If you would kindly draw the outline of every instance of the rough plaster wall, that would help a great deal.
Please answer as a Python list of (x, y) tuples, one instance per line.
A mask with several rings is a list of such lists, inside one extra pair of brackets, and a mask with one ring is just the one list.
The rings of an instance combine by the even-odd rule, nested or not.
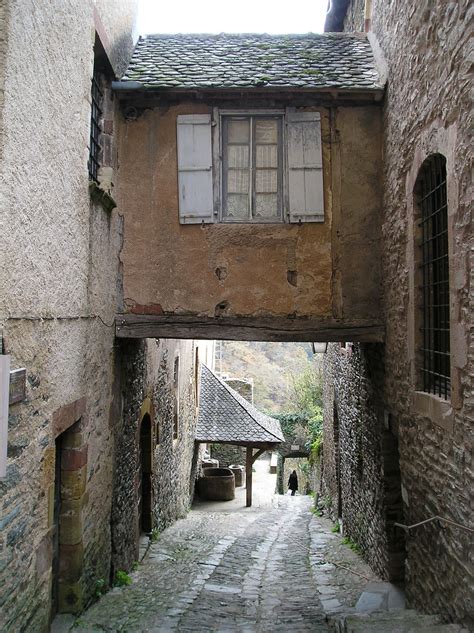
[[(386, 324), (386, 372), (385, 389), (387, 405), (399, 426), (402, 477), (405, 493), (407, 523), (413, 523), (438, 514), (472, 526), (472, 495), (473, 485), (472, 452), (474, 409), (474, 392), (472, 388), (474, 349), (468, 330), (472, 325), (472, 242), (470, 174), (472, 141), (469, 128), (472, 105), (470, 94), (469, 38), (472, 31), (473, 5), (466, 0), (455, 2), (438, 2), (398, 0), (390, 3), (374, 0), (372, 16), (373, 29), (390, 68), (388, 91), (385, 104), (384, 175), (385, 197), (382, 235), (384, 246), (383, 270)], [(459, 385), (455, 406), (453, 431), (445, 430), (411, 408), (411, 398), (414, 388), (410, 378), (411, 349), (407, 336), (412, 320), (408, 302), (410, 263), (407, 259), (407, 244), (410, 239), (410, 218), (406, 205), (408, 175), (414, 162), (439, 149), (448, 156), (448, 190), (452, 227), (450, 245), (450, 282), (452, 297), (452, 349), (456, 370), (453, 378)], [(473, 625), (474, 604), (473, 600), (472, 545), (468, 534), (458, 531), (442, 531), (433, 525), (418, 531), (408, 542), (407, 587), (410, 602), (421, 608), (440, 612)], [(436, 127), (442, 131), (449, 128), (449, 142), (442, 148), (437, 147)]]
[(136, 38), (135, 27), (135, 22), (138, 5), (138, 0), (93, 0), (101, 22), (105, 22), (106, 30), (105, 32), (107, 41), (103, 43), (107, 50), (108, 55), (117, 77), (120, 78), (126, 69), (131, 56)]
[[(380, 204), (380, 107), (338, 109), (336, 114), (321, 107), (326, 208), (325, 224), (240, 225), (218, 224), (204, 226), (179, 224), (178, 211), (176, 145), (176, 115), (184, 113), (209, 112), (210, 108), (204, 105), (182, 104), (178, 106), (148, 109), (136, 119), (127, 121), (122, 128), (120, 145), (121, 163), (118, 195), (125, 213), (123, 261), (124, 269), (124, 297), (126, 310), (139, 313), (196, 313), (213, 317), (218, 303), (227, 302), (224, 316), (313, 316), (326, 318), (346, 316), (353, 319), (379, 319), (379, 284), (376, 265)], [(297, 286), (288, 283), (288, 270), (297, 270)], [(340, 175), (351, 173), (350, 182)]]
[[(193, 490), (192, 464), (193, 460), (196, 417), (195, 386), (195, 345), (194, 341), (156, 340), (148, 339), (143, 341), (128, 341), (120, 344), (121, 372), (122, 413), (116, 438), (116, 452), (114, 494), (112, 516), (113, 570), (122, 569), (129, 570), (137, 558), (139, 518), (137, 512), (139, 465), (139, 430), (142, 413), (140, 408), (147, 397), (152, 401), (151, 415), (153, 432), (153, 525), (161, 530), (179, 517), (183, 517), (189, 508)], [(179, 431), (177, 440), (173, 440), (173, 419), (174, 397), (173, 379), (174, 359), (178, 354), (180, 359), (179, 398)]]
[(112, 481), (113, 427), (110, 422), (114, 361), (114, 322), (121, 225), (117, 212), (110, 214), (89, 202), (87, 164), (90, 109), (90, 81), (93, 59), (94, 26), (92, 5), (64, 0), (51, 1), (47, 5), (31, 0), (9, 2), (2, 144), (3, 159), (0, 168), (0, 251), (3, 255), (0, 270), (0, 325), (4, 332), (6, 351), (12, 355), (12, 367), (27, 367), (27, 401), (10, 406), (7, 478), (0, 482), (0, 628), (4, 631), (43, 631), (48, 625), (50, 605), (51, 560), (40, 546), (49, 538), (48, 493), (54, 481), (54, 440), (51, 423), (53, 414), (58, 408), (85, 397), (85, 440), (88, 445), (87, 496), (82, 512), (84, 531), (84, 600), (90, 597), (96, 577), (107, 577), (110, 563), (110, 492)]

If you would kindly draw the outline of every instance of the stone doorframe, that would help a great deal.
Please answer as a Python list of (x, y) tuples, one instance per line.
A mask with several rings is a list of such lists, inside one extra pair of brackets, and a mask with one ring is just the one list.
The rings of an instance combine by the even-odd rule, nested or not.
[[(87, 466), (88, 445), (85, 441), (85, 421), (86, 399), (82, 398), (55, 410), (52, 420), (52, 438), (55, 442), (60, 437), (61, 482), (59, 520), (59, 551), (57, 613), (77, 613), (83, 610), (83, 581), (82, 583), (84, 557), (82, 509), (86, 498)], [(54, 478), (49, 490), (49, 504), (48, 525), (50, 543), (53, 534), (55, 483)]]

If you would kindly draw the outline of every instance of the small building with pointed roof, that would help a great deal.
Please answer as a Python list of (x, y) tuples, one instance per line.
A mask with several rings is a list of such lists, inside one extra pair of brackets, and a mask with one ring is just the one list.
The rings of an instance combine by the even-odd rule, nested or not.
[(197, 443), (209, 443), (232, 444), (246, 447), (246, 468), (247, 506), (251, 506), (252, 486), (252, 466), (255, 460), (266, 451), (274, 449), (285, 441), (279, 421), (261, 412), (227, 384), (206, 366), (202, 364), (201, 371), (200, 394), (200, 404), (195, 439)]

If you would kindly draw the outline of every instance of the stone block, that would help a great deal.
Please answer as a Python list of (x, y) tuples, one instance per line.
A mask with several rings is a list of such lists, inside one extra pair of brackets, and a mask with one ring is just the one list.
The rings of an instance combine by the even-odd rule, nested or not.
[(55, 491), (55, 487), (54, 483), (48, 487), (47, 492), (48, 514), (47, 518), (48, 524), (48, 529), (52, 526), (54, 522), (54, 511)]
[(56, 437), (62, 433), (78, 421), (84, 414), (86, 406), (86, 398), (84, 397), (69, 404), (62, 406), (53, 413), (52, 428), (53, 436)]
[(82, 583), (80, 580), (73, 583), (63, 582), (59, 582), (58, 589), (58, 613), (79, 613), (83, 608), (83, 592)]
[[(78, 470), (84, 466), (87, 462), (88, 447), (86, 445), (80, 448), (63, 448), (61, 456), (61, 469), (64, 471), (69, 471)], [(80, 434), (71, 434), (75, 437)]]
[(45, 573), (51, 569), (53, 553), (52, 546), (52, 535), (51, 531), (48, 531), (40, 542), (40, 543), (36, 551), (36, 573), (39, 578)]
[(80, 499), (84, 493), (86, 488), (87, 466), (84, 466), (78, 470), (68, 471), (62, 471), (61, 478), (61, 496), (63, 500), (72, 499)]
[(62, 450), (73, 449), (81, 449), (84, 443), (83, 432), (74, 432), (68, 431), (70, 432), (65, 433), (62, 440)]
[(79, 543), (82, 539), (83, 530), (82, 511), (82, 499), (69, 499), (63, 501), (61, 505), (60, 522), (59, 541), (61, 545), (74, 545)]
[(55, 474), (55, 468), (56, 450), (54, 446), (50, 446), (44, 450), (43, 455), (41, 462), (42, 468), (42, 482), (44, 487), (47, 487), (50, 483), (54, 482)]
[(59, 569), (59, 574), (62, 581), (72, 583), (79, 581), (82, 575), (84, 564), (84, 549), (82, 541), (73, 545), (61, 544), (59, 551), (60, 552), (59, 557), (60, 562)]

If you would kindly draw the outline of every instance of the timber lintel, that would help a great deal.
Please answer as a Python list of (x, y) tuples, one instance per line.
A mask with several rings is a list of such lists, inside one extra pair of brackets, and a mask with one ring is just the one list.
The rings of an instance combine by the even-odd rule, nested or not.
[(381, 322), (365, 320), (330, 319), (303, 317), (214, 317), (194, 315), (181, 315), (167, 314), (163, 315), (120, 314), (116, 316), (116, 337), (121, 338), (161, 338), (223, 340), (290, 342), (383, 342), (385, 337), (385, 329)]

